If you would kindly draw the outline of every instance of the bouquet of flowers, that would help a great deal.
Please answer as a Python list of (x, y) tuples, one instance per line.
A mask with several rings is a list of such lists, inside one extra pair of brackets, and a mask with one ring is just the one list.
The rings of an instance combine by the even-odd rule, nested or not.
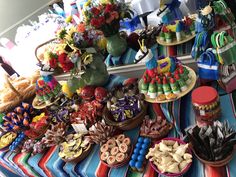
[(117, 33), (118, 33), (120, 26), (120, 20), (127, 18), (131, 18), (132, 12), (127, 4), (119, 2), (116, 0), (108, 0), (101, 2), (94, 1), (90, 0), (88, 0), (86, 4), (84, 6), (84, 11), (83, 11), (85, 18), (86, 23), (90, 25), (96, 29), (101, 30), (107, 38), (108, 37), (113, 35)]
[[(71, 25), (70, 27), (66, 28), (62, 28), (57, 31), (56, 36), (56, 40), (51, 47), (47, 47), (47, 49), (44, 53), (44, 60), (49, 64), (51, 68), (61, 68), (65, 72), (70, 72), (71, 76), (67, 82), (72, 92), (75, 92), (76, 89), (85, 85), (90, 85), (101, 86), (107, 82), (109, 76), (106, 67), (105, 63), (103, 61), (103, 57), (100, 53), (99, 41), (103, 38), (103, 34), (99, 31), (93, 29), (87, 26), (83, 23), (75, 26)], [(79, 76), (81, 79), (78, 80)]]
[(76, 26), (71, 26), (68, 28), (63, 28), (58, 30), (56, 34), (56, 43), (52, 43), (54, 44), (49, 47), (47, 49), (44, 53), (44, 58), (49, 63), (51, 68), (55, 68), (54, 69), (58, 67), (62, 68), (64, 72), (69, 72), (76, 73), (86, 68), (86, 66), (92, 62), (93, 60), (92, 54), (97, 52), (96, 51), (93, 47), (95, 46), (101, 35), (96, 31), (93, 29), (87, 27), (82, 23)]

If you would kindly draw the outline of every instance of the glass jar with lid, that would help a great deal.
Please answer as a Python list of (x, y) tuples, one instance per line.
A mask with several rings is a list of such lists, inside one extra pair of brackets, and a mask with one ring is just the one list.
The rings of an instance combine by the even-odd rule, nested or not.
[(220, 101), (219, 96), (217, 92), (213, 87), (206, 86), (202, 86), (197, 88), (192, 92), (192, 103), (193, 107), (198, 123), (209, 124), (216, 119), (218, 119), (220, 116), (221, 110), (220, 105)]

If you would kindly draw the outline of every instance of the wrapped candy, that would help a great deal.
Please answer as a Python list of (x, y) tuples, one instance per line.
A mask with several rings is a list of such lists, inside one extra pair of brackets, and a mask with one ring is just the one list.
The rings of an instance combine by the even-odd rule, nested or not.
[(112, 105), (111, 104), (110, 110), (113, 117), (117, 122), (122, 121), (126, 121), (124, 120), (130, 119), (134, 117), (141, 112), (140, 101), (134, 96), (125, 96), (125, 97), (118, 99), (117, 102)]
[(216, 121), (211, 125), (200, 127), (196, 125), (197, 126), (190, 127), (185, 130), (186, 134), (187, 134), (186, 137), (188, 140), (193, 146), (194, 150), (197, 155), (205, 160), (212, 161), (217, 161), (222, 160), (228, 156), (232, 151), (236, 142), (236, 131), (229, 127), (229, 126), (228, 122), (220, 123), (222, 122)]

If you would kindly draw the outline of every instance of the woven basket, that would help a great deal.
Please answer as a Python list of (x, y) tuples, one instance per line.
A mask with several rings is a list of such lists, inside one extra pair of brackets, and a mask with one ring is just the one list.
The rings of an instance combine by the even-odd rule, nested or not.
[(51, 39), (37, 46), (35, 50), (35, 56), (38, 61), (40, 66), (42, 66), (42, 61), (39, 59), (38, 54), (38, 50), (44, 46), (53, 42), (56, 41), (56, 38), (52, 39)]
[(6, 82), (7, 86), (12, 92), (13, 93), (17, 96), (15, 97), (14, 98), (14, 99), (7, 102), (2, 102), (0, 99), (0, 112), (5, 112), (9, 111), (20, 104), (20, 103), (24, 101), (31, 102), (33, 100), (35, 93), (35, 89), (31, 91), (28, 91), (23, 94), (22, 94), (17, 90), (16, 89), (12, 83), (11, 82), (8, 75), (3, 76), (5, 77)]
[(151, 134), (149, 135), (142, 133), (139, 134), (144, 137), (151, 138), (153, 142), (154, 141), (157, 141), (161, 139), (166, 137), (172, 129), (173, 128), (173, 124), (169, 123), (168, 124), (168, 129), (166, 129), (162, 132), (159, 133), (161, 134)]
[[(57, 38), (52, 38), (54, 39), (51, 39), (37, 46), (35, 50), (35, 56), (38, 61), (38, 65), (41, 66), (42, 66), (42, 61), (39, 59), (38, 54), (38, 50), (44, 46), (49, 44), (52, 43), (57, 43)], [(54, 69), (54, 75), (58, 75), (63, 73), (63, 72), (62, 68), (58, 67)]]
[(114, 126), (122, 130), (130, 130), (137, 127), (142, 123), (144, 118), (146, 114), (147, 108), (147, 104), (145, 103), (144, 102), (141, 106), (142, 110), (139, 114), (132, 118), (124, 121), (122, 122), (118, 122), (114, 121), (112, 114), (110, 112), (107, 107), (104, 108), (103, 113), (103, 117), (105, 121), (108, 125)]
[(64, 162), (77, 163), (81, 162), (83, 160), (89, 155), (93, 148), (93, 147), (92, 143), (89, 148), (80, 155), (80, 156), (70, 160), (67, 160), (63, 158), (61, 158)]

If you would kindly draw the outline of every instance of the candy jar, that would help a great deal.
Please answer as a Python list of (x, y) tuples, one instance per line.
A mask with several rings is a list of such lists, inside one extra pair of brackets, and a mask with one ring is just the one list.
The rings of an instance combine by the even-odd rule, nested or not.
[(203, 86), (196, 89), (192, 92), (192, 103), (193, 107), (196, 117), (197, 121), (199, 125), (204, 124), (211, 124), (213, 121), (214, 120), (219, 118), (221, 110), (220, 106), (220, 102), (219, 97), (217, 92), (214, 88), (207, 86)]

